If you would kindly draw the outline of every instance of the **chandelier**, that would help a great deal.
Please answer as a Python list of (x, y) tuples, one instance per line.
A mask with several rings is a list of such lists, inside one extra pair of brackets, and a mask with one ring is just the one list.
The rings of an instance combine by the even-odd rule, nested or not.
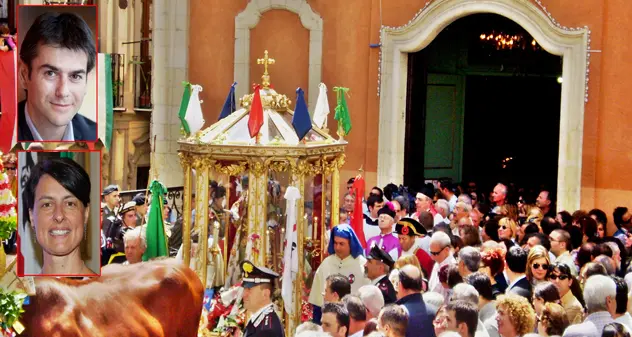
[[(482, 42), (492, 44), (490, 45), (495, 45), (497, 50), (506, 49), (511, 50), (515, 48), (519, 48), (524, 50), (527, 48), (531, 48), (534, 50), (538, 50), (538, 45), (534, 38), (526, 38), (522, 33), (514, 34), (509, 34), (501, 32), (499, 33), (493, 32), (488, 34), (482, 33), (479, 38)], [(530, 39), (532, 41), (527, 41)]]

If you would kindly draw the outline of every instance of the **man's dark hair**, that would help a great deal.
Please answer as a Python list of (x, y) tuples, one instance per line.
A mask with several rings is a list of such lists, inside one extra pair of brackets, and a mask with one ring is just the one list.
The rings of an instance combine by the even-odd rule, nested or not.
[(627, 310), (628, 302), (628, 287), (624, 279), (620, 277), (615, 276), (611, 278), (614, 280), (616, 287), (616, 314), (625, 314)]
[(527, 265), (528, 252), (524, 249), (518, 246), (513, 246), (507, 251), (505, 259), (506, 259), (506, 264), (509, 269), (510, 270), (515, 273), (525, 273)]
[(382, 201), (383, 200), (381, 197), (374, 195), (370, 195), (367, 199), (366, 201), (367, 207), (371, 207), (371, 208), (375, 207), (375, 204)]
[(409, 203), (407, 199), (403, 196), (398, 196), (394, 198), (394, 201), (398, 202), (402, 211), (405, 211), (406, 214), (408, 214), (410, 209)]
[(451, 192), (456, 194), (457, 192), (456, 184), (453, 183), (452, 179), (448, 178), (443, 178), (439, 180), (439, 185), (441, 189), (447, 189)]
[(498, 233), (499, 224), (497, 219), (492, 218), (486, 221), (482, 221), (481, 223), (483, 227), (483, 230), (488, 237), (492, 240), (499, 243), (500, 239)]
[[(376, 196), (380, 197), (380, 200), (383, 200), (384, 194), (383, 190), (380, 188), (376, 186), (375, 186), (371, 189), (370, 194), (373, 195), (378, 195)], [(373, 191), (373, 190), (377, 190), (379, 192), (378, 194), (374, 194)]]
[(468, 331), (468, 336), (474, 337), (476, 332), (478, 321), (478, 309), (474, 304), (467, 301), (461, 300), (449, 302), (446, 307), (446, 311), (453, 311), (455, 314), (455, 318), (457, 325), (461, 323), (465, 323), (467, 327)]
[(353, 295), (346, 295), (342, 300), (342, 302), (345, 306), (349, 314), (349, 317), (355, 321), (358, 321), (362, 322), (366, 321), (367, 317), (366, 318), (367, 309), (360, 297)]
[(421, 272), (419, 278), (415, 278), (410, 276), (403, 271), (404, 270), (399, 270), (399, 281), (403, 288), (403, 289), (417, 291), (421, 291), (422, 289), (422, 279)]
[(589, 240), (594, 238), (597, 234), (597, 230), (598, 224), (596, 220), (589, 216), (587, 216), (579, 219), (579, 223), (582, 229), (582, 234), (588, 236)]
[(341, 299), (345, 296), (351, 293), (351, 286), (350, 282), (348, 278), (341, 274), (332, 274), (326, 278), (326, 282), (329, 283), (329, 286), (332, 293), (336, 293)]
[(613, 213), (613, 219), (615, 224), (617, 228), (621, 228), (624, 224), (628, 224), (632, 218), (628, 220), (628, 221), (624, 223), (623, 216), (628, 212), (628, 208), (626, 207), (616, 207)]
[(90, 188), (91, 190), (90, 178), (86, 171), (77, 163), (71, 159), (65, 158), (54, 158), (52, 159), (46, 159), (37, 163), (33, 168), (25, 189), (24, 194), (29, 209), (33, 209), (35, 201), (35, 194), (36, 188), (42, 176), (49, 175), (63, 187), (74, 195), (78, 200), (79, 198), (85, 208), (90, 202)]
[(542, 229), (542, 233), (543, 233), (548, 236), (553, 230), (562, 228), (561, 224), (556, 221), (553, 217), (545, 216), (542, 220), (540, 225)]
[(587, 280), (590, 276), (599, 275), (609, 276), (607, 271), (605, 267), (601, 263), (595, 262), (589, 262), (585, 264), (585, 279)]
[(347, 182), (347, 184), (353, 184), (355, 182), (355, 178), (351, 177), (353, 178), (349, 178)]
[(569, 225), (565, 227), (565, 228), (569, 234), (571, 239), (572, 247), (567, 248), (570, 252), (574, 247), (579, 247), (582, 245), (583, 239), (583, 233), (581, 229), (579, 227), (571, 225)]
[(613, 252), (611, 247), (605, 243), (601, 243), (596, 245), (593, 251), (593, 254), (596, 258), (596, 256), (603, 255), (613, 258)]
[(572, 218), (571, 214), (567, 211), (562, 211), (558, 213), (560, 215), (562, 222), (566, 225), (571, 225), (572, 223)]
[(540, 245), (547, 249), (549, 252), (551, 247), (550, 240), (545, 234), (541, 233), (537, 232), (539, 233), (531, 233), (527, 234), (523, 240), (523, 244), (526, 244), (530, 238), (535, 237), (539, 240), (539, 245)]
[(397, 185), (393, 184), (394, 183), (390, 183), (386, 185), (383, 190), (384, 192), (384, 196), (390, 201), (394, 200), (393, 196), (394, 194), (398, 194), (398, 189)]
[(394, 332), (398, 336), (405, 336), (407, 331), (408, 325), (408, 320), (409, 316), (407, 310), (401, 305), (394, 304), (390, 304), (382, 309), (379, 316), (380, 324), (382, 326), (389, 325)]
[(593, 209), (587, 214), (590, 216), (595, 216), (597, 222), (603, 225), (605, 230), (605, 226), (607, 225), (607, 217), (604, 211), (600, 209)]
[(476, 272), (467, 276), (465, 280), (468, 284), (472, 285), (478, 292), (481, 297), (486, 300), (491, 301), (495, 299), (493, 293), (492, 285), (490, 279), (486, 274), (480, 272)]
[(346, 308), (342, 303), (334, 303), (328, 302), (330, 303), (325, 303), (322, 309), (322, 313), (323, 315), (327, 313), (333, 313), (336, 317), (337, 324), (341, 327), (346, 327), (346, 332), (345, 336), (348, 336), (349, 331), (350, 319), (349, 313)]
[(50, 46), (85, 52), (87, 56), (86, 75), (94, 68), (96, 60), (96, 47), (92, 32), (89, 26), (79, 15), (72, 13), (65, 13), (47, 12), (37, 17), (32, 25), (27, 32), (20, 47), (20, 59), (27, 65), (29, 72), (29, 79), (32, 71), (32, 60), (37, 57), (39, 46)]

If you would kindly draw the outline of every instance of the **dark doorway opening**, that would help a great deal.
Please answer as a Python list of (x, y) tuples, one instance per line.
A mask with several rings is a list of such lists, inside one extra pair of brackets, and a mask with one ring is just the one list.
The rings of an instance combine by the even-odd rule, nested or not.
[(524, 188), (536, 189), (542, 184), (554, 189), (557, 185), (562, 59), (543, 50), (523, 28), (507, 18), (493, 14), (476, 14), (459, 19), (444, 29), (429, 46), (418, 52), (409, 54), (404, 184), (416, 190), (427, 180), (449, 177), (458, 182), (476, 181), (481, 188), (490, 189), (497, 181), (512, 182)]

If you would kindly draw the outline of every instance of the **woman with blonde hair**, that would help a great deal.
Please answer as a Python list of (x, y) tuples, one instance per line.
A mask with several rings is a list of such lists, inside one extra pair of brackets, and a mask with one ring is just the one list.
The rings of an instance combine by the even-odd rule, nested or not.
[(527, 264), (526, 277), (534, 287), (538, 283), (546, 280), (546, 276), (549, 270), (550, 262), (548, 251), (544, 247), (540, 245), (536, 245), (530, 249), (528, 255), (527, 260)]
[(538, 225), (539, 228), (541, 223), (541, 222), (544, 217), (544, 215), (539, 207), (538, 207), (534, 205), (530, 205), (528, 206), (527, 207), (527, 217), (526, 222), (529, 223), (534, 223)]
[(546, 337), (551, 336), (562, 336), (565, 329), (570, 325), (564, 308), (559, 304), (548, 302), (543, 307), (542, 313), (536, 318), (538, 322), (538, 333), (542, 336)]
[(499, 224), (498, 234), (500, 239), (510, 239), (514, 241), (515, 241), (516, 236), (517, 232), (517, 223), (513, 220), (507, 217), (504, 217), (499, 220), (498, 224)]
[(513, 204), (507, 204), (500, 206), (500, 214), (513, 220), (514, 221), (518, 221), (518, 217), (519, 213), (518, 206)]
[(505, 295), (500, 295), (496, 300), (498, 332), (503, 337), (518, 337), (534, 331), (535, 327), (535, 313), (530, 303), (525, 297), (514, 294), (509, 294)]

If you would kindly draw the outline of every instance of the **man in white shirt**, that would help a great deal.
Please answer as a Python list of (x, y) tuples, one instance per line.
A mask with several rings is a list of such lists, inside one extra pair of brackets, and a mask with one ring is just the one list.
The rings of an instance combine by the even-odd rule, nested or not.
[(555, 262), (567, 264), (571, 270), (571, 272), (576, 278), (577, 274), (577, 268), (573, 258), (570, 253), (573, 247), (572, 246), (570, 234), (566, 230), (560, 229), (556, 229), (549, 234), (549, 239), (551, 246), (551, 251), (556, 257)]
[(442, 195), (443, 195), (444, 199), (448, 200), (450, 208), (450, 212), (453, 212), (457, 202), (457, 197), (455, 193), (456, 191), (456, 187), (454, 183), (449, 179), (440, 179), (438, 188)]
[(435, 262), (428, 284), (428, 291), (433, 291), (442, 294), (445, 298), (448, 292), (440, 283), (438, 274), (441, 267), (445, 265), (457, 263), (452, 255), (450, 238), (445, 232), (437, 232), (432, 235), (430, 246), (430, 251), (431, 257)]

